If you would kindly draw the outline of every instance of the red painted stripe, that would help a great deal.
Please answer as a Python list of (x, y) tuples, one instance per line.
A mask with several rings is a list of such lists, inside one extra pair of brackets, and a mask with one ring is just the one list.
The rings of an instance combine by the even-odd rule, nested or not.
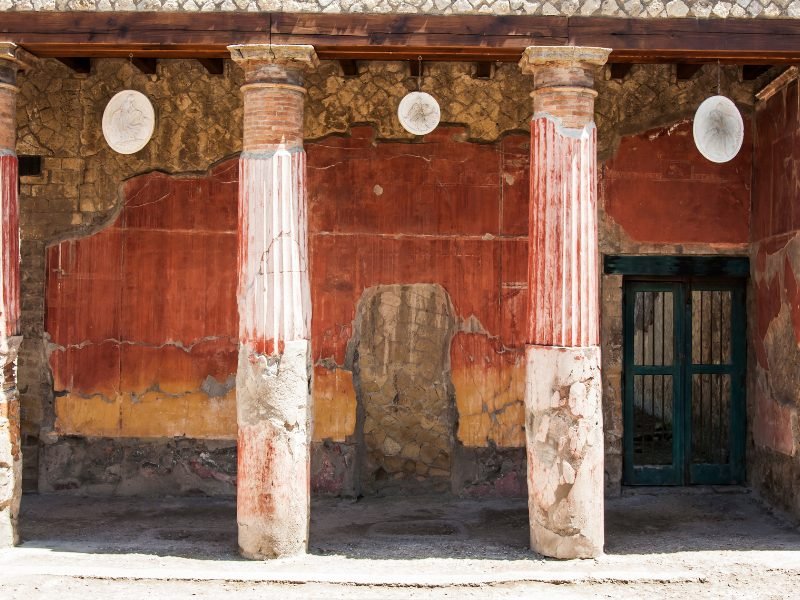
[(13, 155), (2, 155), (0, 159), (0, 211), (2, 211), (2, 235), (0, 235), (0, 282), (2, 288), (2, 306), (0, 306), (0, 339), (19, 334), (20, 299), (19, 263), (20, 259), (19, 250), (19, 210), (17, 193), (18, 179), (18, 164), (17, 157)]
[(529, 279), (529, 309), (528, 340), (530, 344), (573, 347), (597, 345), (599, 341), (599, 265), (596, 213), (596, 130), (592, 128), (579, 137), (564, 135), (553, 120), (542, 117), (531, 121), (531, 176)]

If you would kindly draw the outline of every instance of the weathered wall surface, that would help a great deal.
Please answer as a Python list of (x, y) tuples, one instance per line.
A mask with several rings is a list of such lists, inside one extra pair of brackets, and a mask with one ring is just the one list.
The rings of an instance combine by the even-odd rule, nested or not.
[[(386, 460), (403, 470), (402, 448), (387, 459), (384, 455), (399, 441), (375, 430), (373, 413), (384, 415), (384, 401), (417, 402), (419, 394), (402, 382), (411, 372), (427, 380), (421, 373), (438, 364), (426, 388), (438, 390), (445, 405), (453, 392), (459, 417), (452, 433), (459, 448), (522, 447), (521, 420), (524, 333), (527, 201), (527, 136), (511, 135), (491, 144), (469, 143), (462, 128), (441, 127), (418, 144), (375, 141), (372, 127), (357, 127), (349, 137), (331, 137), (307, 144), (313, 313), (312, 334), (315, 364), (339, 371), (357, 369), (356, 387), (368, 403), (362, 434), (370, 449), (364, 471), (390, 473)], [(389, 284), (438, 283), (452, 302), (451, 324), (443, 328), (442, 338), (456, 334), (452, 344), (419, 336), (424, 349), (409, 353), (411, 329), (433, 316), (416, 306), (417, 294), (398, 295), (358, 318), (362, 328), (369, 322), (372, 330), (387, 327), (389, 332), (358, 333), (358, 344), (348, 352), (348, 344), (355, 334), (356, 308), (365, 291)], [(442, 446), (443, 426), (425, 418), (428, 422), (418, 436), (431, 435), (430, 443), (413, 443), (407, 451), (433, 454), (419, 465), (421, 477), (432, 470), (439, 478), (451, 470), (452, 452)], [(331, 402), (315, 410), (319, 419), (330, 421), (325, 412), (353, 410), (357, 402), (340, 393), (338, 406)], [(331, 441), (348, 441), (357, 432), (346, 429), (331, 433)], [(461, 472), (453, 475), (461, 487), (477, 483)], [(393, 310), (407, 322), (408, 315), (419, 315), (402, 327), (390, 316)], [(396, 357), (399, 363), (387, 369), (386, 355)], [(406, 455), (416, 471), (418, 461)], [(444, 350), (445, 362), (435, 357)], [(397, 333), (395, 344), (387, 343)]]
[[(82, 240), (68, 240), (49, 248), (47, 259), (46, 329), (50, 337), (48, 351), (53, 380), (56, 435), (101, 438), (188, 438), (217, 441), (235, 439), (235, 379), (238, 344), (235, 294), (237, 165), (229, 160), (205, 177), (176, 178), (154, 173), (129, 180), (124, 187), (124, 205), (113, 225)], [(58, 443), (45, 446), (40, 490), (107, 487), (114, 482), (126, 490), (132, 483), (111, 468), (107, 479), (76, 471), (86, 462), (71, 455), (84, 447)], [(175, 492), (202, 489), (207, 479), (215, 489), (217, 481), (232, 481), (235, 474), (219, 470), (207, 451), (184, 460), (154, 461), (161, 468), (169, 468), (180, 482)]]
[[(88, 465), (104, 463), (112, 470), (165, 474), (170, 458), (162, 465), (152, 457), (174, 455), (163, 440), (144, 439), (133, 446), (118, 447), (111, 438), (104, 438), (105, 451), (98, 441), (88, 444), (82, 439), (56, 433), (53, 383), (48, 364), (45, 333), (45, 246), (61, 240), (82, 237), (110, 223), (122, 209), (123, 183), (133, 176), (155, 170), (177, 173), (204, 173), (213, 163), (241, 149), (241, 108), (239, 72), (231, 69), (225, 76), (210, 76), (196, 61), (161, 61), (156, 76), (145, 76), (126, 60), (95, 61), (90, 76), (76, 74), (55, 60), (40, 60), (20, 80), (20, 96), (18, 106), (18, 154), (43, 156), (42, 175), (20, 179), (23, 327), (24, 338), (19, 370), (21, 388), (23, 447), (26, 489), (38, 489), (38, 451), (51, 474), (42, 483), (43, 490), (62, 478), (67, 487), (74, 487), (75, 473), (60, 470), (66, 460)], [(119, 155), (110, 150), (103, 140), (100, 125), (104, 105), (116, 92), (126, 88), (140, 89), (150, 97), (159, 116), (154, 138), (145, 149), (134, 155)], [(203, 451), (198, 447), (191, 457), (198, 457)], [(101, 435), (95, 425), (92, 435)], [(89, 454), (79, 448), (85, 444)]]
[[(511, 136), (491, 145), (466, 142), (461, 128), (443, 128), (420, 144), (373, 143), (373, 129), (362, 127), (346, 138), (329, 138), (308, 144), (310, 222), (314, 344), (316, 416), (315, 440), (354, 443), (357, 389), (364, 407), (361, 436), (365, 443), (364, 470), (370, 489), (379, 487), (375, 474), (391, 483), (414, 462), (410, 480), (440, 479), (449, 490), (455, 438), (464, 447), (521, 447), (521, 334), (517, 324), (524, 322), (525, 216), (527, 201), (526, 136)], [(157, 172), (131, 179), (124, 185), (124, 206), (111, 226), (84, 239), (64, 241), (48, 250), (46, 327), (55, 395), (54, 435), (75, 437), (222, 440), (235, 438), (236, 307), (234, 298), (237, 172), (233, 161), (225, 161), (205, 176), (171, 177)], [(41, 489), (101, 489), (131, 489), (112, 468), (106, 482), (91, 470), (76, 472), (93, 450), (70, 439), (45, 446)], [(229, 476), (202, 452), (181, 462), (167, 452), (179, 491), (215, 488)], [(423, 286), (411, 285), (408, 293), (386, 294), (357, 321), (356, 308), (365, 290), (384, 284), (441, 283), (439, 301), (420, 301)], [(315, 471), (315, 489), (344, 491), (328, 471), (342, 445), (335, 445)], [(408, 420), (391, 414), (404, 407)], [(458, 329), (458, 344), (449, 342)], [(355, 477), (345, 469), (341, 478)]]
[(708, 18), (775, 18), (800, 16), (800, 2), (785, 0), (740, 0), (736, 2), (721, 0), (636, 0), (629, 1), (615, 0), (602, 2), (598, 0), (337, 0), (330, 2), (323, 0), (0, 0), (0, 10), (99, 11), (268, 11), (342, 13), (463, 14), (512, 14), (558, 16), (583, 15), (647, 18), (683, 17)]
[[(749, 248), (750, 199), (752, 168), (752, 138), (750, 120), (745, 117), (746, 131), (742, 150), (733, 161), (722, 164), (711, 163), (699, 154), (692, 141), (692, 121), (682, 119), (671, 125), (622, 138), (615, 155), (601, 168), (599, 185), (600, 250), (604, 254), (746, 254)], [(622, 393), (622, 339), (623, 333), (622, 276), (604, 274), (601, 285), (602, 318), (601, 332), (606, 459), (605, 464), (607, 493), (618, 493), (622, 477), (623, 398)]]
[(352, 361), (359, 400), (358, 447), (360, 489), (365, 493), (450, 491), (456, 417), (454, 397), (448, 366), (450, 343), (456, 324), (450, 300), (443, 287), (433, 284), (375, 286), (364, 293), (359, 303), (355, 324)]
[[(195, 61), (160, 61), (157, 76), (144, 76), (125, 60), (96, 60), (89, 76), (76, 75), (56, 61), (41, 61), (21, 80), (18, 153), (44, 155), (42, 176), (22, 178), (23, 327), (26, 338), (20, 363), (27, 482), (36, 489), (38, 444), (47, 473), (41, 488), (74, 488), (81, 479), (95, 491), (128, 493), (137, 486), (117, 483), (115, 472), (154, 491), (201, 489), (213, 494), (231, 490), (234, 447), (222, 405), (213, 423), (197, 415), (201, 405), (232, 403), (231, 390), (225, 389), (228, 365), (218, 352), (203, 364), (203, 345), (190, 345), (197, 336), (227, 337), (226, 327), (193, 330), (192, 314), (175, 314), (184, 345), (128, 311), (155, 310), (156, 299), (130, 291), (133, 282), (101, 280), (104, 256), (94, 267), (94, 279), (78, 279), (72, 270), (72, 299), (63, 298), (63, 308), (91, 309), (80, 304), (88, 286), (114, 286), (125, 297), (115, 301), (120, 316), (139, 328), (130, 339), (108, 338), (114, 363), (123, 369), (93, 392), (82, 364), (103, 365), (88, 358), (68, 359), (82, 342), (87, 356), (105, 341), (90, 331), (71, 330), (65, 313), (49, 322), (46, 334), (54, 336), (51, 374), (45, 335), (45, 253), (51, 243), (51, 262), (79, 257), (76, 248), (118, 235), (117, 248), (138, 227), (136, 239), (201, 235), (205, 227), (187, 207), (206, 206), (217, 168), (208, 168), (241, 149), (240, 73), (228, 65), (224, 76), (210, 76)], [(529, 80), (513, 65), (498, 65), (491, 80), (474, 79), (471, 64), (426, 63), (422, 86), (437, 93), (444, 123), (462, 123), (463, 127), (444, 126), (417, 144), (399, 127), (394, 110), (401, 97), (416, 86), (403, 63), (363, 63), (358, 77), (343, 78), (336, 62), (324, 62), (310, 77), (304, 129), (308, 145), (313, 309), (315, 440), (312, 468), (315, 489), (331, 493), (352, 492), (357, 405), (352, 360), (346, 355), (358, 301), (368, 287), (401, 283), (440, 283), (452, 300), (456, 325), (448, 359), (457, 412), (454, 461), (462, 467), (452, 473), (455, 487), (474, 494), (524, 493), (522, 324), (525, 311), (527, 234)], [(690, 81), (675, 82), (674, 66), (636, 66), (624, 80), (609, 79), (607, 70), (599, 73), (597, 112), (600, 158), (612, 157), (622, 137), (690, 115), (717, 79), (715, 70), (705, 68)], [(98, 124), (106, 101), (121, 88), (141, 89), (152, 99), (158, 118), (155, 138), (143, 151), (131, 156), (116, 155), (105, 146)], [(727, 251), (731, 248), (698, 243), (654, 243), (632, 238), (610, 219), (601, 232), (604, 252)], [(154, 241), (135, 247), (142, 257), (137, 269), (182, 269), (200, 256), (200, 249), (175, 242), (154, 246)], [(140, 359), (141, 368), (122, 358), (142, 347), (155, 352), (165, 365), (186, 359), (172, 380), (150, 360)], [(749, 103), (753, 85), (737, 83), (736, 69), (722, 68), (723, 87), (740, 105)], [(615, 454), (622, 420), (612, 394), (606, 419), (611, 457)], [(235, 270), (220, 258), (205, 277), (223, 290)], [(612, 350), (622, 330), (612, 304), (602, 320)], [(148, 418), (147, 404), (173, 408), (169, 419)], [(149, 289), (156, 295), (177, 293), (165, 281)], [(230, 237), (235, 224), (221, 222), (213, 224)], [(78, 319), (86, 328), (101, 315), (85, 315)], [(146, 221), (125, 221), (136, 212), (149, 215)], [(151, 212), (176, 202), (179, 195), (187, 205)], [(230, 172), (218, 184), (234, 190)], [(209, 374), (220, 387), (202, 387)], [(134, 207), (149, 196), (154, 206)], [(703, 191), (727, 182), (719, 177)], [(613, 172), (627, 169), (620, 157)], [(156, 170), (179, 176), (145, 175)], [(704, 186), (704, 171), (693, 182)], [(685, 151), (684, 139), (672, 152)]]
[(753, 316), (748, 325), (751, 352), (748, 357), (748, 396), (752, 445), (748, 446), (748, 477), (753, 486), (771, 501), (800, 517), (800, 118), (798, 84), (796, 79), (767, 101), (757, 105), (755, 115), (755, 151), (752, 231), (750, 312)]

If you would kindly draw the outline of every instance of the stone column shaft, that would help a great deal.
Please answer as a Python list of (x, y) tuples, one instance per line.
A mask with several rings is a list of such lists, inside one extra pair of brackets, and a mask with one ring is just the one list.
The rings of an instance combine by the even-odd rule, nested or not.
[(593, 120), (593, 68), (606, 62), (609, 50), (598, 48), (564, 47), (529, 47), (519, 63), (524, 72), (534, 74), (533, 117), (531, 124), (531, 186), (529, 232), (529, 276), (528, 345), (526, 351), (526, 425), (531, 549), (554, 558), (588, 558), (602, 554), (604, 540), (603, 459), (599, 333), (599, 261), (596, 214), (596, 131)]
[(240, 346), (237, 376), (238, 463), (237, 488), (237, 515), (240, 551), (245, 557), (259, 559), (302, 553), (307, 549), (310, 509), (309, 447), (311, 428), (311, 378), (310, 333), (311, 311), (308, 263), (303, 116), (304, 105), (303, 70), (316, 65), (316, 56), (311, 46), (231, 45), (232, 58), (245, 69), (243, 151), (240, 159), (238, 308), (240, 323)]
[(19, 397), (16, 381), (16, 358), (21, 341), (19, 325), (20, 306), (19, 243), (18, 162), (15, 150), (16, 138), (16, 75), (21, 63), (16, 59), (17, 48), (13, 43), (0, 42), (0, 217), (0, 317), (0, 548), (18, 543), (17, 520), (21, 495), (22, 463), (20, 436)]

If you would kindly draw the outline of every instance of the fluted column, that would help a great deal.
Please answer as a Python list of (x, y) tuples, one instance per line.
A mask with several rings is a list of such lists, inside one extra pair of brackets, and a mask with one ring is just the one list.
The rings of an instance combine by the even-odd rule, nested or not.
[(234, 61), (240, 64), (245, 72), (243, 151), (240, 159), (238, 304), (240, 345), (237, 381), (238, 461), (237, 490), (237, 513), (239, 548), (243, 556), (256, 559), (273, 558), (307, 551), (310, 509), (309, 451), (311, 410), (310, 299), (303, 129), (304, 96), (303, 72), (318, 63), (312, 46), (245, 45), (229, 47)]
[(22, 64), (17, 58), (17, 47), (12, 43), (0, 42), (0, 214), (2, 218), (0, 222), (0, 548), (18, 543), (17, 520), (21, 495), (22, 464), (19, 413), (19, 395), (16, 382), (16, 358), (21, 341), (19, 321), (20, 309), (19, 241), (18, 162), (15, 150), (16, 138), (16, 75)]
[(603, 456), (599, 335), (598, 250), (596, 212), (596, 131), (593, 119), (594, 97), (593, 70), (606, 62), (609, 49), (580, 47), (527, 47), (520, 64), (524, 73), (534, 74), (533, 117), (531, 124), (531, 166), (528, 287), (529, 293), (527, 362), (525, 395), (531, 549), (544, 555), (559, 558), (588, 558), (602, 554), (604, 541)]

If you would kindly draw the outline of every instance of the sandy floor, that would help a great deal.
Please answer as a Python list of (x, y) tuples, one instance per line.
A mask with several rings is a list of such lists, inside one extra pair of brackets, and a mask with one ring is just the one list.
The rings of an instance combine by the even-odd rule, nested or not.
[(645, 597), (800, 598), (800, 528), (767, 510), (743, 488), (642, 490), (606, 502), (606, 556), (590, 561), (552, 561), (532, 554), (527, 548), (527, 514), (524, 500), (466, 500), (446, 497), (372, 498), (354, 502), (324, 499), (313, 502), (310, 548), (306, 556), (267, 562), (242, 561), (236, 553), (235, 505), (229, 500), (199, 498), (163, 499), (97, 499), (62, 496), (24, 496), (22, 520), (23, 545), (0, 553), (0, 598), (33, 598), (58, 595), (60, 600), (95, 598), (136, 598), (214, 597), (234, 591), (240, 598), (498, 598), (541, 597), (554, 598), (640, 598)]

